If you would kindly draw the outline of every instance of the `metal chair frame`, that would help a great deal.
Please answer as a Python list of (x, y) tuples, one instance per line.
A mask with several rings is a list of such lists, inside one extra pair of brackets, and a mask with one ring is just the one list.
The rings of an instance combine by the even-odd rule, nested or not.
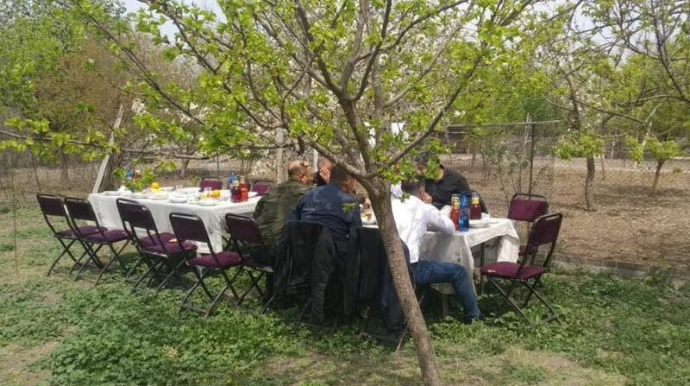
[[(227, 291), (229, 289), (236, 300), (239, 298), (233, 284), (236, 279), (242, 272), (242, 263), (225, 268), (223, 268), (219, 259), (211, 244), (203, 221), (199, 216), (179, 213), (171, 213), (169, 216), (177, 241), (185, 254), (185, 260), (188, 265), (190, 261), (196, 258), (196, 251), (192, 254), (183, 247), (183, 243), (187, 241), (191, 241), (205, 244), (209, 251), (209, 255), (216, 264), (215, 268), (208, 267), (202, 268), (194, 266), (193, 271), (197, 281), (186, 293), (181, 302), (178, 312), (187, 309), (198, 312), (205, 313), (204, 317), (207, 318), (212, 314), (220, 300)], [(201, 287), (211, 302), (211, 304), (208, 310), (200, 309), (186, 304), (198, 287)], [(223, 278), (225, 282), (224, 288), (214, 297), (204, 281), (211, 274), (220, 274)], [(226, 271), (234, 268), (237, 268), (235, 273), (229, 278)], [(193, 232), (197, 232), (196, 236)], [(194, 226), (198, 228), (191, 228)]]
[[(557, 243), (563, 216), (559, 213), (542, 215), (534, 221), (527, 246), (529, 253), (518, 263), (519, 267), (512, 278), (506, 278), (493, 275), (482, 268), (481, 275), (486, 276), (488, 281), (505, 298), (500, 309), (504, 309), (508, 303), (532, 326), (534, 325), (528, 318), (522, 309), (527, 306), (533, 295), (544, 304), (550, 313), (550, 317), (542, 321), (545, 323), (555, 319), (560, 323), (561, 321), (550, 302), (541, 294), (536, 289), (541, 283), (541, 278), (543, 274), (547, 272)], [(544, 261), (541, 265), (545, 272), (524, 279), (521, 278), (521, 274), (528, 266), (527, 261), (534, 261), (538, 252), (538, 246), (550, 244), (550, 246)], [(523, 286), (527, 288), (529, 292), (521, 307), (516, 302), (511, 296), (519, 286)], [(541, 239), (540, 228), (544, 222), (546, 223), (556, 221), (555, 228), (545, 239)], [(502, 287), (497, 280), (509, 281), (509, 285), (507, 289)]]
[[(125, 274), (128, 270), (121, 258), (121, 254), (130, 243), (130, 239), (119, 240), (112, 242), (107, 239), (106, 233), (113, 230), (101, 226), (91, 204), (86, 200), (78, 198), (66, 197), (64, 201), (66, 207), (69, 221), (72, 225), (72, 230), (79, 236), (79, 241), (86, 251), (90, 261), (101, 269), (94, 285), (98, 285), (102, 277), (105, 273), (112, 265), (116, 261)], [(90, 221), (95, 223), (96, 228), (96, 232), (84, 234), (76, 221)], [(111, 259), (104, 265), (98, 256), (98, 252), (104, 247), (108, 247), (111, 254)], [(76, 276), (75, 280), (78, 280), (87, 264), (81, 264)], [(98, 240), (88, 239), (87, 236), (93, 236), (98, 234), (102, 237), (102, 241)], [(114, 247), (114, 244), (121, 241), (126, 241), (119, 250)], [(76, 264), (72, 269), (72, 271), (76, 268)], [(81, 259), (77, 262), (82, 263)]]

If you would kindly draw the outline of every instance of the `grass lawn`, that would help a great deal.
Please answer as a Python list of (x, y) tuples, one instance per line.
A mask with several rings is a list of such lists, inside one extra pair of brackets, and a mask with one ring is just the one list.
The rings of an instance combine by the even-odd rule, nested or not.
[[(100, 286), (93, 288), (95, 275), (88, 270), (83, 280), (75, 282), (63, 271), (46, 278), (47, 266), (60, 250), (46, 228), (38, 210), (20, 210), (16, 217), (18, 238), (15, 252), (12, 213), (0, 214), (0, 385), (254, 385), (259, 386), (300, 385), (416, 385), (421, 382), (411, 342), (398, 354), (379, 344), (358, 338), (358, 326), (347, 326), (335, 331), (316, 331), (295, 322), (292, 311), (260, 315), (251, 303), (235, 311), (223, 304), (209, 321), (190, 313), (177, 314), (181, 292), (172, 290), (134, 294), (114, 270)], [(467, 327), (454, 318), (443, 320), (431, 313), (428, 319), (443, 375), (449, 385), (690, 385), (690, 286), (674, 289), (653, 278), (643, 281), (622, 280), (602, 275), (576, 274), (554, 274), (545, 283), (547, 294), (558, 307), (564, 325), (553, 323), (532, 330), (512, 313)], [(481, 305), (491, 306), (491, 299), (482, 299)]]

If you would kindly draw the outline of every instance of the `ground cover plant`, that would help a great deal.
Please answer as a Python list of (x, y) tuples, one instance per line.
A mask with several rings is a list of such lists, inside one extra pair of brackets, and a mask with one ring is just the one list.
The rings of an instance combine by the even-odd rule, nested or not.
[[(417, 385), (420, 377), (411, 343), (397, 354), (379, 343), (360, 339), (358, 323), (335, 330), (314, 330), (296, 322), (293, 311), (262, 314), (251, 302), (236, 311), (223, 304), (208, 322), (191, 313), (176, 313), (181, 293), (170, 289), (159, 293), (132, 293), (119, 274), (111, 273), (104, 284), (94, 288), (92, 274), (75, 283), (64, 270), (45, 278), (47, 266), (58, 251), (36, 208), (0, 214), (0, 385), (285, 385)], [(457, 319), (458, 312), (443, 321), (432, 309), (426, 312), (444, 380), (449, 384), (498, 385), (677, 385), (690, 383), (690, 287), (673, 288), (653, 277), (641, 281), (623, 280), (604, 275), (558, 272), (546, 282), (546, 291), (558, 306), (564, 325), (553, 323), (531, 330), (512, 313), (494, 317), (482, 325), (464, 326)], [(495, 299), (483, 298), (481, 304), (488, 310), (495, 309)], [(17, 245), (15, 250), (13, 223), (17, 223)], [(533, 309), (530, 316), (537, 319), (540, 309)]]

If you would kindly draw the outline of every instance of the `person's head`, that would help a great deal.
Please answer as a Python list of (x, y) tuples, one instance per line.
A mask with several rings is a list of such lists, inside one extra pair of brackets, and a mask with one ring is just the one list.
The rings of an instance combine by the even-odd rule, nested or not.
[(322, 156), (318, 158), (318, 161), (317, 166), (319, 170), (323, 168), (325, 168), (329, 170), (333, 169), (333, 165), (331, 161), (328, 159)]
[[(427, 177), (436, 176), (438, 173), (438, 178), (441, 178), (442, 174), (442, 170), (439, 163), (438, 157), (429, 153), (425, 151), (420, 153), (414, 158), (416, 165), (417, 169), (420, 173), (424, 173)], [(432, 167), (431, 171), (426, 169)], [(435, 171), (433, 168), (435, 165)]]
[(409, 178), (408, 180), (401, 182), (401, 188), (403, 192), (408, 194), (412, 196), (415, 196), (421, 199), (424, 195), (425, 191), (425, 182), (423, 178), (419, 176)]
[(311, 179), (312, 177), (310, 173), (310, 166), (308, 162), (300, 160), (296, 160), (291, 162), (288, 167), (288, 177), (289, 179), (306, 185), (311, 184)]
[(330, 183), (337, 184), (341, 189), (347, 193), (352, 193), (354, 190), (354, 180), (350, 174), (343, 168), (339, 166), (334, 165), (331, 171), (330, 179)]

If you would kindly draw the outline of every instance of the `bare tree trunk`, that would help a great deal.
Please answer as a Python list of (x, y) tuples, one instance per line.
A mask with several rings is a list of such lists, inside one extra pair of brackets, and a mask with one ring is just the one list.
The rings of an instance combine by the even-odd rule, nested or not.
[(585, 192), (586, 209), (589, 211), (596, 211), (593, 193), (592, 190), (594, 185), (595, 169), (595, 160), (593, 156), (587, 158), (587, 174), (585, 182)]
[(388, 261), (396, 291), (406, 318), (409, 331), (414, 342), (422, 377), (423, 384), (427, 386), (439, 386), (443, 384), (428, 330), (410, 279), (401, 243), (391, 209), (390, 185), (377, 176), (373, 181), (364, 181), (364, 186), (369, 194), (388, 257)]
[(183, 159), (181, 162), (179, 177), (182, 178), (186, 178), (186, 175), (190, 161), (190, 159)]
[(604, 156), (603, 153), (600, 159), (602, 176), (602, 181), (605, 181), (606, 179), (605, 159), (605, 154)]
[(666, 161), (658, 161), (657, 164), (654, 177), (652, 188), (651, 195), (654, 195), (656, 193), (660, 176), (660, 173), (662, 169), (665, 162)]

